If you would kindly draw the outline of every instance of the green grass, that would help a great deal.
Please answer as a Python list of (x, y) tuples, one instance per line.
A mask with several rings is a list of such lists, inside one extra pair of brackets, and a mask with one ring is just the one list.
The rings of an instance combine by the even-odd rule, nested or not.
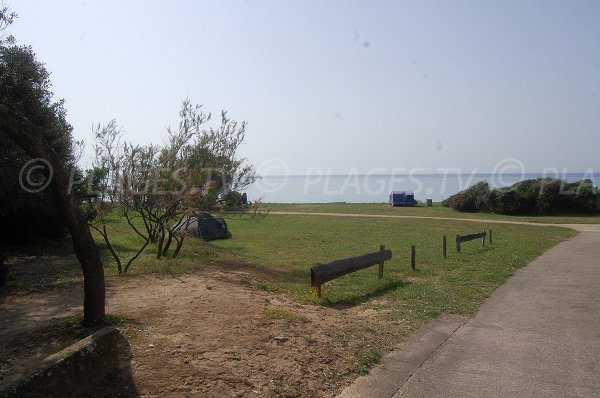
[[(280, 276), (276, 282), (270, 281), (268, 287), (270, 291), (284, 291), (302, 302), (333, 306), (349, 306), (363, 303), (379, 311), (387, 319), (405, 321), (414, 326), (445, 312), (467, 315), (472, 315), (487, 296), (518, 268), (525, 265), (550, 247), (575, 234), (572, 230), (556, 227), (491, 224), (475, 224), (468, 222), (440, 220), (324, 217), (295, 215), (271, 215), (261, 222), (228, 220), (234, 239), (215, 241), (212, 245), (266, 268), (276, 270)], [(320, 300), (310, 285), (309, 269), (313, 265), (378, 250), (381, 243), (393, 251), (393, 258), (385, 264), (384, 279), (377, 279), (377, 266), (347, 275), (323, 285), (323, 295)], [(480, 241), (463, 243), (461, 254), (457, 254), (452, 244), (454, 235), (476, 232), (483, 229), (493, 228), (494, 244), (482, 247)], [(410, 245), (417, 245), (417, 271), (412, 271), (409, 265)], [(443, 259), (441, 248), (443, 235), (448, 235), (448, 259)]]
[[(466, 221), (423, 219), (361, 218), (271, 214), (263, 221), (227, 220), (234, 238), (208, 243), (192, 238), (188, 238), (178, 259), (167, 258), (156, 260), (156, 246), (151, 244), (130, 269), (130, 274), (155, 272), (181, 274), (208, 263), (222, 259), (238, 258), (242, 262), (250, 262), (266, 270), (272, 270), (272, 277), (258, 282), (257, 288), (271, 292), (288, 294), (299, 302), (343, 308), (360, 304), (378, 311), (379, 316), (391, 321), (399, 322), (411, 329), (443, 313), (473, 315), (487, 296), (518, 268), (525, 265), (550, 247), (575, 234), (572, 230), (556, 227), (500, 224), (476, 224)], [(319, 299), (310, 285), (310, 266), (378, 250), (381, 243), (393, 251), (393, 259), (385, 263), (384, 279), (377, 279), (377, 266), (341, 277), (323, 285), (323, 295)], [(114, 214), (109, 225), (114, 246), (125, 257), (133, 255), (140, 242), (124, 220)], [(396, 212), (416, 214), (420, 212), (449, 212), (443, 208), (398, 209), (376, 204), (356, 205), (313, 205), (334, 213), (353, 208), (365, 212)], [(495, 244), (482, 247), (478, 241), (464, 243), (461, 254), (457, 254), (453, 246), (455, 234), (466, 234), (492, 228)], [(96, 236), (109, 274), (116, 273), (115, 264), (100, 237)], [(417, 247), (417, 271), (412, 271), (409, 264), (411, 244)], [(448, 237), (448, 259), (442, 258), (441, 245), (444, 234)], [(275, 318), (289, 315), (271, 312), (266, 315)], [(312, 211), (318, 211), (309, 205), (301, 207)], [(298, 210), (292, 206), (278, 208)], [(407, 333), (399, 327), (398, 334)]]
[[(218, 258), (218, 253), (208, 244), (195, 238), (189, 237), (185, 240), (183, 248), (178, 257), (174, 259), (171, 257), (175, 246), (174, 241), (166, 257), (156, 259), (156, 244), (149, 244), (142, 254), (131, 265), (126, 275), (157, 273), (174, 275), (184, 273), (197, 264), (203, 264)], [(115, 213), (108, 216), (107, 228), (112, 246), (118, 253), (124, 266), (128, 259), (134, 256), (143, 244), (142, 239), (135, 234), (124, 218)], [(117, 265), (101, 235), (95, 231), (91, 231), (100, 250), (108, 274), (118, 274)], [(137, 220), (139, 229), (144, 229), (141, 220)]]
[(265, 313), (269, 318), (274, 319), (281, 319), (293, 322), (300, 320), (301, 318), (297, 313), (291, 310), (286, 309), (282, 308), (266, 308)]
[[(424, 322), (446, 312), (470, 316), (476, 312), (485, 298), (519, 268), (527, 264), (550, 247), (576, 234), (570, 229), (548, 226), (475, 223), (457, 220), (334, 217), (303, 215), (280, 215), (272, 214), (260, 221), (249, 221), (232, 218), (227, 221), (234, 238), (210, 243), (188, 237), (179, 258), (156, 259), (156, 245), (150, 245), (130, 269), (130, 275), (155, 272), (177, 274), (185, 273), (214, 261), (239, 259), (241, 264), (251, 263), (266, 271), (270, 276), (258, 281), (256, 288), (278, 294), (286, 294), (302, 303), (344, 308), (361, 304), (361, 309), (375, 309), (379, 318), (386, 321), (393, 336), (401, 338)], [(310, 285), (310, 268), (318, 262), (322, 263), (379, 250), (381, 243), (393, 252), (393, 259), (385, 263), (384, 279), (378, 279), (376, 266), (347, 275), (323, 285), (323, 295), (319, 299)], [(393, 214), (450, 217), (464, 215), (438, 206), (431, 208), (391, 208), (384, 204), (324, 204), (320, 205), (276, 205), (272, 210), (375, 214)], [(124, 220), (116, 214), (111, 217), (108, 226), (114, 246), (124, 258), (134, 255), (141, 242)], [(493, 229), (494, 243), (484, 246), (478, 241), (463, 243), (461, 254), (457, 254), (453, 244), (455, 235), (478, 232), (483, 229)], [(374, 341), (371, 346), (357, 351), (357, 371), (363, 373), (380, 360), (379, 342)], [(265, 317), (292, 322), (304, 319), (300, 313), (280, 308), (267, 308)], [(94, 234), (109, 274), (116, 274), (116, 265), (100, 235)], [(417, 248), (417, 271), (410, 269), (410, 248), (413, 244)], [(442, 238), (445, 234), (448, 238), (448, 258), (442, 258)], [(65, 321), (64, 327), (75, 327), (81, 321), (77, 319)], [(552, 223), (573, 222), (570, 218), (552, 219)], [(486, 215), (492, 219), (510, 219), (502, 216)], [(478, 214), (466, 216), (483, 217)]]
[[(189, 236), (178, 259), (165, 258), (156, 260), (156, 245), (150, 245), (130, 269), (129, 274), (160, 273), (181, 274), (208, 263), (232, 256), (244, 262), (248, 261), (264, 269), (273, 271), (272, 278), (258, 282), (258, 288), (275, 293), (283, 292), (304, 303), (331, 306), (350, 306), (362, 303), (377, 310), (385, 319), (405, 321), (412, 326), (445, 312), (473, 315), (486, 297), (518, 268), (525, 265), (553, 245), (575, 234), (572, 230), (552, 227), (484, 223), (476, 224), (466, 221), (419, 219), (354, 218), (300, 215), (280, 215), (272, 214), (262, 221), (228, 220), (234, 239), (207, 243)], [(310, 286), (310, 266), (378, 250), (381, 243), (393, 251), (393, 258), (385, 264), (384, 279), (377, 279), (377, 267), (373, 267), (339, 278), (324, 285), (321, 299)], [(123, 219), (114, 214), (108, 226), (114, 246), (125, 259), (133, 254), (141, 242)], [(390, 211), (415, 214), (421, 211), (449, 211), (443, 208), (392, 209), (383, 204), (349, 205), (313, 205), (321, 209), (343, 211), (347, 208), (361, 209), (365, 212)], [(492, 228), (494, 236), (494, 244), (483, 247), (477, 242), (465, 243), (459, 256), (453, 246), (454, 236)], [(95, 234), (109, 274), (116, 274), (116, 265), (100, 236)], [(411, 244), (417, 247), (417, 271), (411, 271), (409, 263)], [(444, 234), (448, 237), (448, 259), (442, 258), (441, 244)]]
[(505, 220), (544, 223), (556, 223), (560, 224), (571, 223), (600, 223), (600, 214), (596, 215), (582, 214), (583, 215), (570, 214), (551, 216), (532, 215), (514, 216), (509, 216), (492, 213), (471, 213), (459, 212), (450, 208), (444, 207), (439, 203), (434, 203), (434, 207), (428, 208), (423, 206), (403, 208), (404, 207), (392, 207), (385, 203), (334, 203), (312, 204), (290, 204), (266, 203), (262, 205), (275, 211), (312, 212), (344, 213), (410, 216), (437, 217), (443, 217), (473, 219)]
[(79, 338), (83, 338), (97, 331), (106, 326), (112, 325), (113, 326), (120, 326), (124, 324), (129, 320), (126, 316), (119, 314), (107, 314), (102, 323), (89, 327), (83, 326), (83, 314), (78, 314), (59, 321), (59, 326), (73, 335)]
[[(103, 327), (109, 325), (118, 326), (123, 324), (129, 319), (125, 316), (120, 314), (107, 314), (104, 318), (102, 324), (98, 327)], [(59, 325), (64, 328), (73, 328), (82, 326), (83, 320), (83, 314), (78, 314), (59, 321)]]
[(358, 363), (356, 371), (360, 374), (364, 374), (368, 373), (371, 367), (380, 362), (381, 358), (381, 354), (378, 349), (372, 347), (368, 347), (363, 353), (359, 355)]

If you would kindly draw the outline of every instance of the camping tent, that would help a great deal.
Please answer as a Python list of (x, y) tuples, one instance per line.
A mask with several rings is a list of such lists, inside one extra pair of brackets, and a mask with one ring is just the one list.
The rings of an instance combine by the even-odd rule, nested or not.
[(179, 222), (174, 225), (173, 229), (178, 230), (183, 230), (189, 235), (200, 238), (206, 241), (209, 241), (217, 239), (226, 239), (231, 238), (232, 235), (229, 231), (226, 223), (224, 219), (220, 217), (214, 217), (208, 213), (200, 212), (192, 216), (184, 216)]

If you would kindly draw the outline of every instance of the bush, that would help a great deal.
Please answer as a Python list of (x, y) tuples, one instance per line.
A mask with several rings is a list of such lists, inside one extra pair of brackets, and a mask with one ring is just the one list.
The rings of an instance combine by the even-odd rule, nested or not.
[(442, 204), (462, 212), (489, 211), (501, 214), (549, 214), (572, 213), (595, 213), (600, 211), (600, 191), (594, 186), (592, 180), (587, 179), (571, 183), (561, 180), (549, 178), (541, 178), (530, 180), (525, 180), (508, 187), (490, 190), (487, 182), (481, 182), (446, 199)]
[(442, 202), (443, 206), (446, 206), (462, 212), (471, 212), (484, 211), (488, 209), (488, 199), (490, 192), (489, 183), (483, 181), (450, 197)]

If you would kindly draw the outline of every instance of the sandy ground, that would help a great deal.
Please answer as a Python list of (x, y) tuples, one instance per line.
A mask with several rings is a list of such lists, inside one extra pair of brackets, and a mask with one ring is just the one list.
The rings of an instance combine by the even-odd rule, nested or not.
[[(122, 343), (120, 368), (94, 387), (91, 396), (179, 396), (240, 397), (333, 397), (356, 377), (357, 356), (371, 345), (384, 353), (398, 344), (404, 325), (383, 321), (377, 312), (364, 305), (338, 309), (298, 304), (282, 294), (274, 294), (257, 288), (258, 283), (271, 280), (274, 276), (247, 265), (232, 262), (209, 266), (198, 265), (196, 272), (175, 276), (155, 275), (107, 278), (107, 313), (127, 316), (128, 320), (119, 327), (127, 341)], [(0, 386), (21, 374), (26, 374), (40, 359), (65, 347), (78, 339), (76, 331), (59, 327), (59, 321), (81, 312), (82, 288), (80, 283), (67, 284), (37, 292), (26, 292), (11, 287), (9, 278), (9, 287), (0, 291)], [(49, 267), (65, 258), (47, 257), (19, 259), (10, 265), (12, 277), (27, 275), (42, 263)], [(272, 308), (288, 309), (298, 315), (297, 320), (273, 319), (265, 311)]]

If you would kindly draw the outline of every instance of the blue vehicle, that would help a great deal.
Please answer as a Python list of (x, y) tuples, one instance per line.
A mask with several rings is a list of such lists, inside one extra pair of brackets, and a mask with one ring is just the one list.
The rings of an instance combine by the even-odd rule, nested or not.
[(389, 196), (389, 204), (394, 207), (411, 207), (416, 206), (417, 202), (414, 198), (414, 193), (411, 191), (392, 191)]

